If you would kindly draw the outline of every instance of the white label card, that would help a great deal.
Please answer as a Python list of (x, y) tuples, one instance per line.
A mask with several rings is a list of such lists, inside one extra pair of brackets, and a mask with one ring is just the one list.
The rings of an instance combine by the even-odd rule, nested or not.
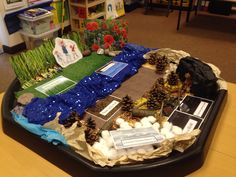
[(158, 144), (164, 140), (164, 136), (156, 132), (152, 127), (147, 127), (149, 128), (138, 128), (126, 130), (118, 130), (110, 131), (111, 137), (113, 138), (114, 144), (116, 149), (121, 149), (133, 147), (143, 146), (153, 144)]
[(114, 108), (119, 104), (119, 102), (115, 100), (113, 100), (110, 104), (105, 107), (100, 113), (101, 115), (105, 116)]
[(196, 126), (198, 122), (196, 120), (190, 119), (189, 119), (183, 130), (183, 133), (188, 133), (192, 131), (192, 129), (193, 131)]

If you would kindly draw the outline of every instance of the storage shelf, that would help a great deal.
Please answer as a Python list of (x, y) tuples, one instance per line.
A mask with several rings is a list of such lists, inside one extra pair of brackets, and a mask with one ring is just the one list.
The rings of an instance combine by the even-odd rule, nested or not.
[(106, 13), (104, 12), (99, 12), (101, 13), (96, 13), (96, 14), (88, 17), (88, 19), (96, 19), (106, 15)]

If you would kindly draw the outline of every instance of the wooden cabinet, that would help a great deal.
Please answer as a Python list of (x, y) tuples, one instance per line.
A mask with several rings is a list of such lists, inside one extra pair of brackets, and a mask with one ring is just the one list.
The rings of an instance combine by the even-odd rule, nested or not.
[(86, 19), (90, 19), (105, 18), (106, 13), (105, 10), (105, 6), (106, 0), (69, 0), (70, 17), (71, 27), (73, 31), (81, 31), (82, 33), (84, 26), (83, 28), (84, 20)]

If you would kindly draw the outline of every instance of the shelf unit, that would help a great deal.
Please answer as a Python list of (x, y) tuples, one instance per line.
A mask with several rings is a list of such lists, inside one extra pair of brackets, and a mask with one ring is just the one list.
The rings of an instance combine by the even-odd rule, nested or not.
[(83, 32), (84, 26), (84, 20), (86, 19), (90, 19), (105, 18), (106, 14), (105, 10), (106, 4), (106, 0), (69, 0), (70, 17), (71, 27), (73, 31), (78, 31)]

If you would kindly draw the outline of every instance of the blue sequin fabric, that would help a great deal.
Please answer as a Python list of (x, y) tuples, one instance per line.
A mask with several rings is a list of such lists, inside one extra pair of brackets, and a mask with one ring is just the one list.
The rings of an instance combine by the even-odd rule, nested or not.
[(105, 97), (109, 95), (119, 87), (123, 81), (135, 74), (141, 66), (145, 61), (143, 57), (144, 54), (150, 51), (150, 49), (140, 46), (133, 44), (126, 44), (126, 45), (121, 53), (112, 59), (115, 61), (123, 62), (128, 64), (123, 70), (113, 77), (106, 76), (95, 72), (91, 75), (84, 78), (73, 88), (65, 93), (44, 98), (35, 98), (24, 108), (23, 115), (28, 118), (28, 122), (38, 124), (43, 124), (52, 120), (55, 118), (57, 112), (61, 112), (61, 115), (59, 119), (59, 123), (63, 123), (63, 122), (69, 115), (72, 111), (76, 111), (80, 115), (82, 115), (86, 109), (90, 106), (94, 105), (96, 101)]

